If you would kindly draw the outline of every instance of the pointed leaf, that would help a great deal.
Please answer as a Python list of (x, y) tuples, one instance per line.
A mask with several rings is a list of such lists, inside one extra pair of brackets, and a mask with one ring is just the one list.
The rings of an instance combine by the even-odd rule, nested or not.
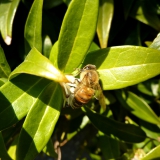
[(39, 51), (34, 48), (33, 48), (28, 55), (23, 63), (22, 63), (11, 73), (10, 78), (11, 79), (17, 75), (17, 74), (24, 73), (30, 74), (38, 76), (47, 78), (48, 79), (60, 82), (66, 82), (68, 81), (65, 76), (59, 70), (53, 66), (51, 62), (44, 56), (38, 52)]
[(133, 46), (117, 46), (119, 47), (114, 47), (103, 49), (97, 50), (88, 54), (87, 55), (83, 63), (83, 65), (89, 64), (93, 64), (97, 66), (99, 74), (100, 74), (100, 78), (102, 81), (103, 89), (107, 90), (123, 88), (146, 80), (160, 74), (160, 51), (153, 49), (143, 47)]
[(0, 133), (0, 158), (6, 160), (12, 160), (8, 154), (4, 143), (3, 137), (1, 131)]
[(149, 47), (155, 49), (160, 50), (160, 33), (159, 33), (156, 38), (155, 38), (153, 42)]
[(155, 1), (135, 1), (134, 6), (133, 5), (132, 9), (130, 13), (130, 16), (148, 25), (152, 27), (158, 31), (160, 31), (160, 20), (156, 12), (156, 5), (157, 5)]
[(2, 48), (1, 47), (0, 45), (0, 77), (3, 78), (8, 78), (9, 75), (11, 71), (10, 67), (7, 61), (4, 53)]
[(31, 48), (35, 47), (36, 48), (41, 52), (42, 50), (42, 38), (41, 34), (42, 26), (42, 14), (43, 0), (34, 0), (34, 1), (31, 8), (25, 25), (24, 36), (30, 47)]
[(106, 48), (107, 46), (109, 34), (110, 29), (111, 25), (111, 22), (113, 17), (113, 13), (114, 7), (113, 0), (100, 0), (100, 3), (99, 14), (97, 28), (97, 33), (98, 35), (101, 48)]
[(0, 31), (3, 38), (6, 44), (9, 45), (11, 44), (12, 36), (12, 27), (15, 14), (19, 4), (20, 0), (1, 0), (0, 5)]
[(95, 113), (86, 107), (84, 109), (86, 113), (90, 120), (96, 128), (105, 134), (109, 136), (113, 135), (117, 137), (122, 140), (127, 141), (125, 142), (135, 143), (142, 142), (146, 137), (145, 132), (138, 127), (131, 124), (124, 124), (106, 117)]
[(0, 111), (0, 130), (6, 129), (7, 128), (13, 125), (23, 118), (28, 112), (28, 111), (32, 105), (36, 102), (37, 98), (36, 97), (40, 94), (43, 89), (50, 81), (50, 80), (45, 79), (34, 76), (22, 74), (18, 76), (10, 81), (6, 82), (0, 89), (0, 99), (2, 106), (1, 104)]
[(143, 120), (154, 124), (159, 124), (160, 126), (160, 119), (158, 117), (153, 111), (147, 103), (142, 99), (133, 93), (131, 92), (127, 92), (127, 94), (125, 97), (122, 92), (119, 91), (115, 91), (115, 92), (117, 96), (117, 97), (123, 106), (127, 109), (133, 114), (139, 118)]
[(158, 145), (158, 146), (151, 150), (146, 156), (141, 159), (142, 160), (159, 160), (160, 156), (160, 145)]
[(58, 119), (60, 114), (60, 110), (62, 105), (62, 91), (59, 85), (53, 82), (52, 81), (45, 89), (43, 93), (39, 96), (37, 101), (36, 103), (29, 112), (23, 125), (23, 128), (20, 134), (19, 141), (18, 143), (16, 156), (17, 160), (27, 160), (34, 159), (37, 154), (44, 148), (51, 136)]
[(76, 68), (77, 68), (84, 58), (89, 48), (95, 33), (98, 13), (98, 0), (82, 0), (80, 1), (76, 0), (72, 0), (69, 6), (63, 21), (59, 37), (58, 48), (59, 53), (58, 56), (58, 65), (61, 70), (65, 70), (66, 73), (71, 73), (75, 67)]

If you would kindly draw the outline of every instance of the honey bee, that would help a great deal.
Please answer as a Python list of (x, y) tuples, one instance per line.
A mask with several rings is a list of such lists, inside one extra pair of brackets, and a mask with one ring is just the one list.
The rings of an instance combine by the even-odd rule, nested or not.
[(104, 99), (102, 100), (103, 93), (102, 92), (99, 82), (99, 77), (98, 73), (96, 69), (96, 66), (91, 64), (89, 64), (84, 67), (84, 68), (79, 71), (80, 75), (80, 79), (76, 79), (75, 85), (73, 85), (71, 86), (72, 94), (70, 95), (69, 104), (72, 108), (79, 108), (88, 103), (92, 98), (92, 97), (96, 97), (95, 98), (103, 101), (103, 107), (105, 104)]

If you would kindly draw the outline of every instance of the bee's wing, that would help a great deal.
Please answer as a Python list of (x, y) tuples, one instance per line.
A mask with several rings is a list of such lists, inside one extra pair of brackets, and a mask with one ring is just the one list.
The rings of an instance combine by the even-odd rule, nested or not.
[(95, 88), (95, 95), (94, 95), (96, 99), (100, 100), (99, 101), (100, 106), (104, 109), (102, 110), (106, 110), (105, 98), (103, 94), (103, 92), (99, 83), (95, 86), (94, 90)]

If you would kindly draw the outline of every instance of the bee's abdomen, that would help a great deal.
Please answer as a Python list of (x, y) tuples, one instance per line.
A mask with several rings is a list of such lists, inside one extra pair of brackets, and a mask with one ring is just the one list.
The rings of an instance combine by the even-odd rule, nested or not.
[(84, 87), (82, 88), (80, 88), (80, 89), (76, 91), (75, 96), (74, 94), (73, 104), (75, 108), (78, 108), (84, 105), (85, 104), (87, 104), (93, 96), (95, 91), (96, 90), (91, 89), (93, 88)]

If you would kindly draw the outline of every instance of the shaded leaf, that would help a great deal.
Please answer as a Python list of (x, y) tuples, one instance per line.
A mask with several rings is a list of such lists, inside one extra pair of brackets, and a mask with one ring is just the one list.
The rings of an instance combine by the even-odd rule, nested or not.
[(47, 144), (44, 148), (43, 151), (45, 154), (54, 158), (57, 158), (58, 156), (54, 149), (54, 144), (53, 144), (51, 139), (50, 139)]
[(34, 75), (46, 78), (52, 80), (60, 82), (68, 82), (68, 81), (65, 76), (59, 70), (53, 66), (51, 62), (44, 56), (40, 53), (38, 51), (36, 48), (33, 48), (27, 56), (24, 62), (22, 63), (11, 73), (10, 78), (11, 79), (21, 73), (25, 73)]
[(0, 45), (0, 77), (3, 78), (8, 78), (9, 75), (11, 71), (10, 67), (7, 61), (4, 53), (2, 48), (1, 47)]
[(130, 11), (130, 16), (148, 25), (152, 27), (158, 31), (160, 31), (160, 20), (156, 12), (155, 13), (156, 2), (154, 1), (148, 1), (150, 0), (142, 1), (136, 0), (133, 7), (132, 8), (131, 13)]
[(64, 0), (52, 0), (54, 1), (49, 0), (45, 0), (44, 3), (44, 8), (46, 9), (50, 9), (59, 5), (64, 2), (62, 1)]
[(113, 135), (124, 141), (132, 143), (137, 143), (143, 141), (145, 138), (146, 137), (145, 132), (138, 127), (131, 124), (124, 124), (106, 117), (95, 113), (86, 107), (84, 109), (86, 113), (90, 120), (96, 128), (105, 134), (109, 136)]
[(58, 50), (59, 54), (58, 55), (58, 65), (61, 70), (65, 70), (66, 73), (71, 73), (75, 67), (76, 68), (77, 68), (84, 58), (89, 48), (95, 33), (98, 13), (98, 0), (82, 0), (80, 4), (79, 1), (73, 0), (70, 4), (67, 11), (63, 21), (59, 37), (58, 44)]
[(6, 129), (7, 128), (13, 125), (23, 118), (28, 112), (30, 108), (36, 102), (37, 98), (37, 96), (41, 93), (43, 89), (50, 81), (46, 79), (41, 78), (34, 76), (22, 74), (7, 82), (0, 88), (0, 99), (2, 106), (1, 104), (0, 111), (0, 122), (4, 122), (2, 123), (0, 123), (0, 130)]
[(3, 137), (1, 131), (0, 133), (0, 158), (6, 160), (12, 160), (8, 154), (4, 143)]
[(123, 92), (119, 91), (115, 91), (117, 97), (122, 105), (133, 114), (139, 118), (145, 121), (155, 124), (160, 124), (160, 119), (158, 117), (146, 102), (135, 94), (131, 92), (127, 92), (126, 96)]
[(41, 52), (42, 50), (42, 38), (41, 34), (42, 30), (42, 14), (43, 0), (34, 0), (34, 1), (31, 8), (25, 25), (24, 36), (30, 47), (31, 48), (35, 47), (35, 48)]
[(14, 17), (18, 7), (20, 0), (1, 0), (0, 5), (0, 31), (3, 39), (7, 45), (10, 45), (11, 44), (12, 36), (12, 29)]
[(126, 87), (144, 81), (157, 75), (160, 73), (160, 52), (157, 50), (143, 47), (133, 46), (120, 46), (116, 47), (112, 47), (98, 50), (88, 53), (83, 63), (83, 67), (87, 64), (92, 64), (96, 65), (102, 82), (103, 89), (106, 90), (117, 89)]
[(100, 3), (99, 14), (97, 28), (97, 33), (98, 35), (101, 48), (106, 48), (107, 46), (109, 34), (110, 29), (111, 25), (111, 22), (113, 17), (113, 13), (114, 7), (113, 0), (100, 0)]
[(119, 155), (120, 157), (119, 146), (119, 142), (115, 139), (109, 137), (105, 135), (104, 135), (101, 133), (98, 138), (99, 138), (99, 144), (103, 155), (106, 160), (111, 159), (118, 159)]
[(27, 160), (34, 159), (37, 154), (44, 148), (51, 136), (58, 119), (60, 114), (60, 110), (62, 106), (62, 90), (58, 87), (61, 87), (59, 85), (53, 82), (52, 81), (45, 89), (38, 98), (37, 102), (35, 104), (31, 109), (28, 114), (23, 125), (23, 129), (21, 131), (19, 138), (16, 155), (17, 160), (23, 160), (21, 159)]

